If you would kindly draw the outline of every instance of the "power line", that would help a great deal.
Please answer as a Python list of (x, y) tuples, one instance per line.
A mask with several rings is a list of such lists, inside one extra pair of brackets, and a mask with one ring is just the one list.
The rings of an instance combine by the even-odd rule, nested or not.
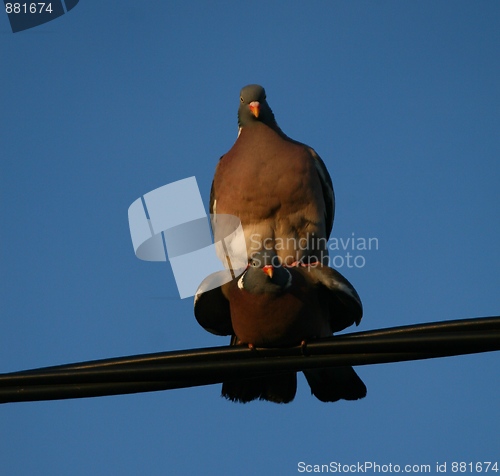
[(312, 368), (350, 365), (355, 366), (434, 358), (500, 350), (500, 317), (470, 319), (436, 322), (346, 334), (309, 342), (305, 347), (276, 348), (251, 350), (246, 346), (228, 346), (157, 353), (84, 362), (10, 373), (0, 375), (0, 403), (90, 397), (165, 390), (220, 383), (226, 380), (246, 378), (288, 371), (299, 371)]

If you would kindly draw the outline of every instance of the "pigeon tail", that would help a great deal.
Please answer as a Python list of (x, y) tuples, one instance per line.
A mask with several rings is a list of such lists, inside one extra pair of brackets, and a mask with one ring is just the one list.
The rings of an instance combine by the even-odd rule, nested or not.
[(278, 403), (289, 403), (295, 398), (297, 383), (296, 373), (274, 374), (269, 376), (257, 377), (249, 379), (233, 380), (224, 382), (222, 388), (222, 396), (234, 402), (246, 403), (258, 399)]
[(311, 389), (311, 393), (317, 397), (320, 401), (327, 402), (334, 402), (342, 399), (347, 400), (357, 400), (365, 397), (367, 393), (366, 386), (356, 373), (352, 367), (333, 367), (320, 369), (308, 370), (303, 372)]

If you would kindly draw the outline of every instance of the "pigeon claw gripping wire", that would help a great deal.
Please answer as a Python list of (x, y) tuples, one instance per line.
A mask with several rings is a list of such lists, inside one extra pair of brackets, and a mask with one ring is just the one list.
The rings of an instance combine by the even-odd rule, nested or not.
[(318, 260), (306, 262), (305, 262), (301, 260), (300, 261), (296, 261), (290, 264), (285, 266), (290, 268), (297, 267), (315, 267), (321, 264), (320, 263)]
[(307, 350), (307, 342), (306, 340), (302, 340), (300, 344), (301, 355), (306, 356), (308, 355)]
[(256, 351), (256, 348), (254, 344), (252, 343), (248, 343), (247, 345), (249, 350), (254, 351)]

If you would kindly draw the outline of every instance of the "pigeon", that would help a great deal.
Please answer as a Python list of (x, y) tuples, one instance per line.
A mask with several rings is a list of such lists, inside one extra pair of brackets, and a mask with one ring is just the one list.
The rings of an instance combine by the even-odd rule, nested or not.
[[(270, 348), (303, 345), (313, 339), (330, 336), (335, 332), (355, 323), (359, 325), (362, 315), (362, 307), (360, 299), (352, 285), (336, 270), (318, 263), (310, 266), (283, 267), (273, 251), (262, 250), (253, 254), (244, 273), (223, 286), (212, 288), (210, 281), (216, 277), (211, 275), (203, 282), (195, 298), (195, 315), (198, 321), (206, 330), (218, 335), (233, 335), (232, 344), (247, 344), (252, 348), (259, 347)], [(295, 396), (297, 383), (295, 371), (269, 376), (229, 381), (223, 384), (222, 395), (230, 400), (244, 403), (257, 399), (266, 400), (277, 403), (289, 403)], [(310, 369), (304, 372), (312, 392), (320, 401), (331, 402), (341, 399), (355, 400), (366, 396), (366, 387), (351, 367)], [(210, 290), (203, 291), (204, 286)]]
[(220, 159), (215, 172), (210, 195), (210, 211), (215, 242), (224, 237), (224, 230), (219, 231), (217, 227), (217, 215), (224, 214), (236, 216), (241, 220), (248, 254), (263, 249), (274, 249), (282, 263), (287, 265), (297, 262), (321, 261), (328, 263), (327, 243), (333, 224), (335, 204), (332, 181), (323, 161), (311, 147), (291, 139), (283, 133), (277, 124), (273, 113), (267, 102), (264, 88), (259, 85), (248, 85), (241, 90), (238, 114), (239, 133), (233, 147)]

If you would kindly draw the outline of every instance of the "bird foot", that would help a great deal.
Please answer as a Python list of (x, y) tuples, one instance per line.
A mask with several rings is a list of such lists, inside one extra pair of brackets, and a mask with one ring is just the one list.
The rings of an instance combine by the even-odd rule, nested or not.
[(303, 356), (307, 356), (307, 351), (306, 346), (307, 348), (307, 342), (306, 340), (302, 340), (300, 344), (301, 353)]
[(247, 345), (249, 349), (249, 350), (253, 351), (257, 350), (256, 349), (253, 343), (248, 343)]
[(301, 260), (293, 262), (289, 265), (286, 266), (289, 267), (314, 267), (319, 265), (320, 263), (318, 260), (312, 261), (307, 262), (307, 263)]

